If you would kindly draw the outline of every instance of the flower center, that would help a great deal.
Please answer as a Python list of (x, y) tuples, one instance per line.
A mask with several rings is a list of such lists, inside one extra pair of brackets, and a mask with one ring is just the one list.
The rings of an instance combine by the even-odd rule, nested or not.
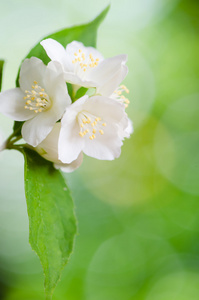
[(85, 56), (85, 54), (80, 48), (77, 53), (76, 51), (74, 54), (74, 60), (72, 60), (73, 65), (74, 64), (77, 64), (83, 71), (84, 72), (85, 72), (90, 69), (95, 67), (98, 66), (99, 60), (101, 59), (97, 58), (94, 58), (92, 53), (88, 54), (90, 55)]
[(106, 127), (106, 123), (102, 121), (101, 117), (98, 117), (88, 112), (84, 111), (83, 111), (78, 114), (77, 118), (80, 128), (79, 134), (82, 138), (88, 134), (90, 140), (92, 140), (96, 138), (96, 135), (100, 134), (103, 135), (104, 133), (104, 127)]
[(123, 92), (127, 92), (125, 93), (129, 94), (129, 91), (125, 85), (121, 85), (121, 86), (117, 88), (114, 92), (114, 94), (113, 98), (120, 102), (120, 103), (124, 103), (126, 108), (127, 106), (128, 108), (128, 106), (130, 102), (128, 98), (126, 98), (123, 94)]
[(29, 110), (33, 110), (36, 114), (37, 113), (43, 112), (43, 111), (48, 109), (50, 105), (50, 101), (49, 97), (45, 92), (44, 88), (40, 87), (36, 81), (34, 81), (32, 86), (32, 90), (30, 91), (27, 90), (25, 91), (26, 95), (24, 98), (26, 101), (24, 108)]

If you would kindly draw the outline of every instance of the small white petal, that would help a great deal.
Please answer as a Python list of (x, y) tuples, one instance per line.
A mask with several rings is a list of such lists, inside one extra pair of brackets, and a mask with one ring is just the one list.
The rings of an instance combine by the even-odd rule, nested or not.
[(110, 97), (112, 94), (117, 88), (124, 79), (126, 76), (128, 72), (128, 67), (124, 64), (122, 63), (119, 70), (116, 73), (115, 72), (111, 78), (96, 90), (96, 94), (100, 94), (103, 96)]
[(132, 133), (134, 132), (133, 125), (132, 121), (129, 119), (128, 120), (128, 124), (126, 128), (125, 129), (125, 137), (128, 138), (129, 138)]
[(65, 110), (66, 106), (70, 105), (71, 103), (71, 99), (69, 95), (68, 94), (67, 86), (65, 82), (63, 73), (60, 68), (60, 64), (55, 62), (51, 62), (47, 65), (44, 80), (44, 84), (46, 92), (50, 97), (52, 105), (52, 110), (59, 112), (59, 117), (60, 119)]
[(99, 63), (100, 64), (96, 67), (98, 68), (93, 68), (92, 72), (90, 72), (90, 78), (87, 77), (88, 81), (91, 78), (95, 83), (96, 81), (99, 85), (103, 85), (108, 81), (115, 76), (115, 74), (121, 69), (121, 65), (123, 65), (126, 63), (127, 59), (127, 55), (119, 55), (114, 57), (106, 59)]
[(79, 168), (83, 161), (83, 153), (81, 152), (76, 160), (75, 160), (69, 164), (58, 163), (54, 164), (54, 166), (56, 169), (60, 169), (64, 172), (68, 173), (72, 172), (78, 168)]
[(61, 123), (60, 122), (55, 124), (52, 130), (42, 142), (38, 144), (36, 148), (35, 149), (37, 152), (47, 160), (57, 163), (61, 163), (58, 159), (58, 142), (61, 125)]
[(126, 119), (122, 119), (119, 125), (119, 134), (122, 140), (125, 138), (130, 138), (130, 136), (133, 132), (133, 126), (132, 121), (128, 118), (129, 119), (124, 118)]
[(111, 123), (119, 123), (123, 118), (127, 120), (127, 116), (125, 112), (125, 106), (121, 104), (113, 99), (101, 96), (94, 96), (85, 100), (84, 109), (89, 111), (96, 115), (101, 116), (103, 116), (103, 118), (107, 118), (109, 119)]
[(51, 111), (47, 111), (47, 112), (37, 114), (34, 118), (25, 122), (22, 127), (22, 136), (26, 142), (34, 147), (35, 147), (45, 139), (48, 134), (49, 134), (57, 120), (56, 115), (53, 114), (55, 113)]
[(24, 108), (25, 104), (24, 96), (25, 96), (24, 92), (22, 92), (20, 88), (14, 88), (0, 93), (0, 112), (9, 117), (17, 121), (24, 121), (29, 119), (33, 117), (35, 113), (31, 111)]
[(121, 139), (118, 133), (118, 129), (116, 125), (115, 124), (111, 124), (109, 123), (106, 128), (104, 134), (98, 137), (93, 140), (88, 140), (83, 149), (83, 152), (87, 155), (100, 160), (114, 160), (114, 159), (119, 157), (121, 153), (121, 148), (122, 144)]
[(50, 38), (49, 39), (43, 40), (40, 44), (42, 45), (50, 59), (53, 61), (55, 61), (60, 62), (63, 67), (63, 69), (69, 72), (73, 70), (74, 68), (72, 61), (69, 55), (67, 55), (66, 51), (62, 45), (55, 40), (54, 40)]
[(20, 87), (23, 91), (27, 90), (31, 91), (32, 89), (33, 82), (35, 81), (39, 82), (40, 86), (44, 86), (43, 78), (45, 77), (46, 67), (43, 62), (39, 59), (35, 57), (31, 57), (30, 59), (25, 59), (21, 67), (19, 81)]
[(71, 116), (70, 111), (65, 110), (67, 111), (66, 112), (63, 117), (61, 123), (62, 121), (62, 125), (59, 138), (58, 147), (58, 158), (64, 163), (68, 163), (68, 164), (77, 159), (77, 158), (82, 150), (84, 144), (84, 140), (80, 138), (79, 133), (79, 127), (76, 121), (76, 113), (72, 119)]

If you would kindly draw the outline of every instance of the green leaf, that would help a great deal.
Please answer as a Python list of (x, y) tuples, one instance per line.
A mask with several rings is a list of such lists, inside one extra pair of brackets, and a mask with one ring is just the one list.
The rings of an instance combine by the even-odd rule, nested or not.
[(64, 268), (72, 251), (74, 238), (76, 231), (76, 220), (74, 214), (73, 202), (70, 193), (69, 189), (66, 184), (64, 179), (59, 171), (55, 169), (51, 163), (41, 157), (34, 151), (28, 149), (24, 149), (25, 167), (25, 190), (29, 220), (29, 228), (30, 232), (29, 241), (33, 249), (39, 257), (43, 268), (45, 279), (45, 283), (46, 299), (52, 299), (52, 293), (60, 277), (62, 269)]
[(2, 83), (3, 71), (4, 61), (2, 60), (0, 60), (0, 91), (1, 93)]
[(20, 136), (21, 134), (21, 130), (22, 126), (24, 123), (24, 121), (15, 121), (13, 127), (13, 132), (14, 132), (16, 137)]
[[(27, 58), (34, 56), (40, 59), (46, 64), (50, 61), (50, 60), (42, 46), (41, 47), (40, 42), (44, 39), (50, 38), (54, 39), (60, 43), (65, 47), (69, 43), (75, 40), (82, 42), (85, 46), (89, 46), (96, 47), (97, 31), (98, 28), (100, 24), (104, 19), (108, 12), (110, 8), (110, 4), (92, 21), (86, 24), (64, 29), (55, 33), (49, 35), (45, 37), (33, 48), (31, 50), (26, 57)], [(16, 81), (16, 85), (18, 88), (19, 84), (19, 75), (20, 69), (19, 67), (18, 75)], [(17, 128), (21, 125), (17, 125), (18, 121), (15, 121), (15, 128)]]
[(76, 100), (85, 95), (88, 90), (88, 88), (82, 87), (78, 89), (75, 95), (75, 100)]

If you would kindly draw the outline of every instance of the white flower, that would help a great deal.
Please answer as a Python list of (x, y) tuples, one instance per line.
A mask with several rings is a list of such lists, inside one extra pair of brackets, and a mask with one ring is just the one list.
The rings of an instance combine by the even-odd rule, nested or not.
[(22, 127), (22, 136), (27, 143), (33, 146), (37, 146), (41, 141), (45, 139), (52, 129), (54, 125), (62, 116), (65, 110), (66, 106), (70, 104), (71, 100), (68, 94), (66, 85), (63, 76), (63, 72), (61, 66), (55, 62), (51, 62), (46, 66), (39, 58), (33, 57), (22, 62), (19, 81), (20, 87), (6, 91), (0, 94), (0, 112), (18, 121), (26, 121)]
[(104, 87), (105, 96), (109, 96), (107, 95), (110, 94), (109, 90), (114, 91), (127, 74), (128, 70), (127, 66), (125, 64), (127, 59), (127, 55), (119, 55), (111, 58), (105, 59), (103, 57), (95, 48), (91, 47), (86, 47), (80, 42), (74, 41), (66, 46), (66, 50), (62, 45), (56, 41), (52, 39), (46, 39), (41, 42), (41, 44), (52, 61), (58, 61), (62, 65), (66, 82), (81, 86), (88, 87), (99, 87), (96, 92), (100, 94), (100, 87)]
[(83, 96), (67, 108), (65, 113), (61, 121), (61, 128), (58, 146), (59, 158), (63, 163), (70, 163), (76, 159), (82, 150), (86, 155), (103, 160), (112, 160), (120, 155), (121, 151), (122, 140), (125, 134), (123, 133), (128, 125), (128, 119), (126, 114), (124, 105), (123, 105), (112, 99), (100, 96), (92, 96), (94, 97)]
[(61, 126), (61, 122), (55, 124), (51, 132), (35, 149), (39, 154), (47, 160), (48, 160), (54, 163), (54, 167), (58, 169), (60, 169), (64, 172), (68, 173), (73, 171), (78, 168), (81, 164), (83, 160), (83, 153), (81, 152), (77, 158), (77, 159), (73, 161), (69, 164), (65, 163), (65, 164), (61, 162), (58, 158), (58, 140)]

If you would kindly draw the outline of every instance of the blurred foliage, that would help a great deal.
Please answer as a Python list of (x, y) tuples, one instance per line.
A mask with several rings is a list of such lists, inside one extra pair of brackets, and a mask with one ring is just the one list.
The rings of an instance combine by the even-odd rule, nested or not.
[[(130, 90), (131, 103), (128, 109), (130, 117), (134, 122), (135, 131), (131, 138), (125, 141), (120, 158), (112, 162), (104, 162), (85, 157), (83, 165), (79, 170), (66, 176), (72, 191), (75, 202), (79, 233), (76, 239), (75, 248), (67, 267), (54, 295), (54, 300), (177, 300), (198, 299), (199, 271), (199, 169), (198, 138), (199, 128), (198, 124), (199, 102), (199, 65), (198, 61), (199, 45), (198, 33), (199, 25), (199, 2), (194, 0), (173, 1), (163, 0), (156, 3), (164, 3), (163, 9), (153, 16), (147, 24), (134, 30), (132, 12), (125, 6), (127, 16), (120, 14), (121, 28), (127, 28), (124, 33), (104, 24), (104, 31), (100, 37), (101, 42), (107, 42), (102, 52), (105, 56), (112, 55), (121, 49), (128, 54), (129, 75), (124, 82)], [(7, 218), (11, 219), (15, 212), (9, 206), (14, 192), (16, 196), (14, 207), (20, 206), (20, 210), (25, 210), (17, 196), (17, 186), (9, 193), (5, 184), (6, 179), (11, 190), (13, 184), (19, 185), (20, 175), (17, 182), (15, 170), (11, 175), (11, 168), (19, 168), (16, 162), (22, 163), (19, 154), (3, 153), (0, 159), (1, 163), (13, 154), (16, 163), (10, 165), (10, 169), (1, 173), (4, 178), (0, 184), (1, 200), (4, 205), (0, 219), (1, 234), (0, 239), (0, 294), (2, 300), (44, 300), (42, 272), (38, 261), (34, 254), (28, 250), (27, 233), (22, 234), (28, 225), (26, 219), (19, 227), (15, 238), (5, 226)], [(111, 10), (116, 14), (117, 1), (113, 2)], [(127, 4), (131, 2), (126, 0), (123, 4)], [(137, 5), (143, 1), (136, 0)], [(148, 14), (152, 13), (149, 8)], [(22, 196), (23, 187), (20, 191)]]

